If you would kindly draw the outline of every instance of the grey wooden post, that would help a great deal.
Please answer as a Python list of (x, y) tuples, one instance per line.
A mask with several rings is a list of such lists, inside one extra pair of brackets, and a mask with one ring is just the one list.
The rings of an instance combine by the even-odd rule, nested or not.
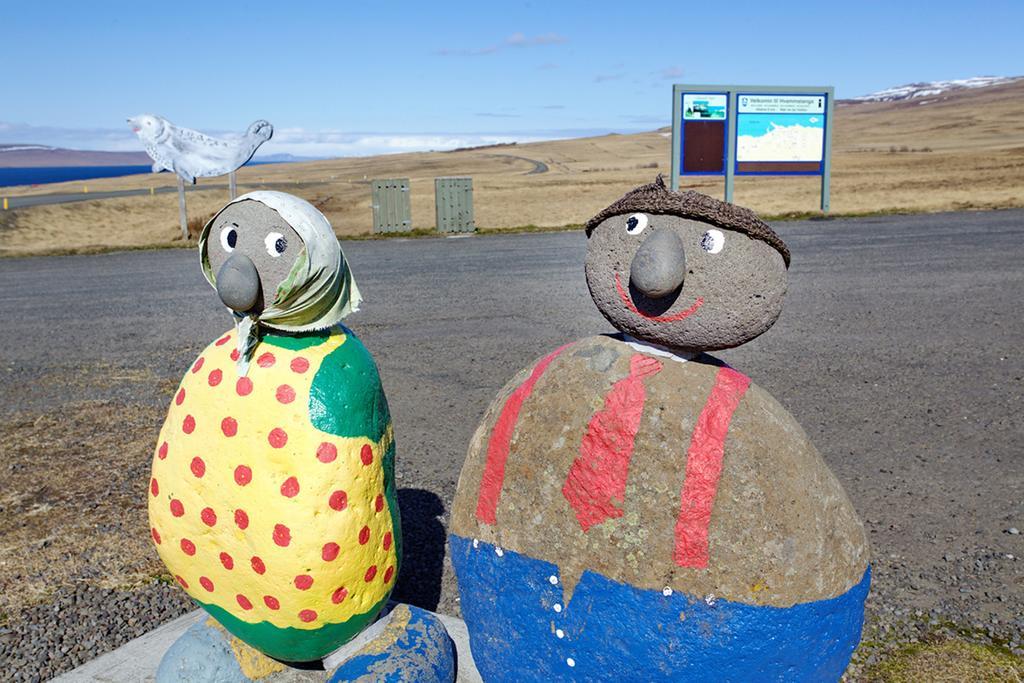
[(188, 233), (187, 216), (185, 194), (185, 188), (183, 179), (179, 176), (177, 178), (179, 205), (179, 215), (181, 228), (182, 232), (183, 240), (188, 241)]
[(738, 117), (737, 106), (737, 95), (735, 91), (729, 91), (727, 98), (727, 118), (726, 163), (724, 185), (724, 201), (732, 204), (734, 191), (734, 176), (736, 157), (736, 142), (735, 137)]
[(835, 123), (833, 115), (834, 111), (834, 90), (831, 86), (826, 89), (827, 102), (826, 103), (825, 132), (823, 162), (823, 172), (821, 176), (821, 201), (820, 208), (823, 213), (830, 213), (830, 185), (832, 142), (832, 135)]
[(237, 196), (236, 172), (232, 171), (228, 174), (229, 184), (229, 199), (234, 200)]

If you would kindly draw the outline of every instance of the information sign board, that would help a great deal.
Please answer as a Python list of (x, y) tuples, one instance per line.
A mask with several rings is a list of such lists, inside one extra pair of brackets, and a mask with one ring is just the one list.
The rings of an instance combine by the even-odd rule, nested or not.
[(678, 85), (673, 85), (672, 188), (678, 190), (680, 177), (692, 175), (722, 175), (725, 179), (725, 200), (732, 201), (735, 176), (778, 175), (817, 175), (821, 177), (821, 209), (827, 212), (829, 208), (831, 137), (831, 119), (834, 106), (832, 87), (713, 85)]

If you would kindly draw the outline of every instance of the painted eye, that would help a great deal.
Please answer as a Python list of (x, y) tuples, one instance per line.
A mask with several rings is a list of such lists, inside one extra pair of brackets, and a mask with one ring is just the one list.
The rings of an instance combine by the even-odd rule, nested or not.
[(220, 241), (222, 246), (225, 251), (229, 252), (233, 251), (237, 243), (237, 233), (236, 226), (226, 226), (221, 230), (220, 237)]
[(702, 235), (700, 244), (702, 249), (709, 254), (717, 254), (724, 248), (724, 235), (721, 231), (712, 229), (707, 231)]
[(270, 256), (275, 258), (284, 253), (287, 248), (287, 240), (280, 232), (270, 232), (265, 239), (265, 244), (267, 252)]
[(631, 214), (626, 222), (627, 233), (634, 235), (640, 234), (648, 225), (648, 217), (642, 213)]

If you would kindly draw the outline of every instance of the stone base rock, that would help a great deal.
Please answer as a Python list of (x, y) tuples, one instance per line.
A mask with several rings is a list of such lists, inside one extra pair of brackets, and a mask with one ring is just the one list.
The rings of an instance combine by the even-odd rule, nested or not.
[(355, 641), (325, 659), (330, 665), (328, 671), (318, 662), (297, 668), (268, 657), (230, 634), (213, 619), (208, 618), (188, 629), (165, 654), (156, 673), (157, 683), (193, 682), (198, 683), (246, 683), (254, 680), (269, 683), (314, 683), (350, 681), (414, 681), (426, 683), (450, 683), (455, 681), (457, 669), (455, 647), (440, 619), (428, 611), (399, 603)]

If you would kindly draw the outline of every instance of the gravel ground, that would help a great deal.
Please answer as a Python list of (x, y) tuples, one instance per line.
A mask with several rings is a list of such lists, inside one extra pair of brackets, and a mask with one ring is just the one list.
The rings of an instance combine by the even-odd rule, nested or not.
[[(952, 636), (1005, 646), (1021, 655), (1024, 610), (1024, 534), (1024, 495), (1022, 382), (1024, 210), (785, 223), (776, 226), (793, 251), (790, 291), (781, 321), (761, 339), (721, 355), (768, 390), (793, 412), (844, 484), (868, 529), (873, 551), (874, 576), (864, 642), (847, 677), (866, 680), (873, 663), (904, 643)], [(458, 613), (457, 593), (443, 546), (444, 526), (466, 445), (485, 407), (509, 377), (543, 353), (569, 340), (609, 330), (589, 300), (582, 274), (583, 235), (574, 233), (343, 243), (368, 302), (350, 323), (378, 359), (394, 417), (399, 450), (398, 479), (408, 548), (396, 597), (439, 611)], [(0, 421), (57, 411), (69, 403), (97, 399), (164, 409), (172, 387), (195, 354), (229, 323), (199, 273), (194, 252), (163, 251), (0, 261), (0, 348), (5, 349), (0, 388)], [(121, 644), (189, 608), (181, 593), (150, 579), (115, 588), (39, 574), (52, 593), (9, 611), (0, 631), (0, 679), (42, 680)], [(102, 368), (147, 381), (61, 383), (53, 378)], [(145, 481), (121, 485), (144, 495)], [(20, 513), (13, 502), (0, 513)]]

